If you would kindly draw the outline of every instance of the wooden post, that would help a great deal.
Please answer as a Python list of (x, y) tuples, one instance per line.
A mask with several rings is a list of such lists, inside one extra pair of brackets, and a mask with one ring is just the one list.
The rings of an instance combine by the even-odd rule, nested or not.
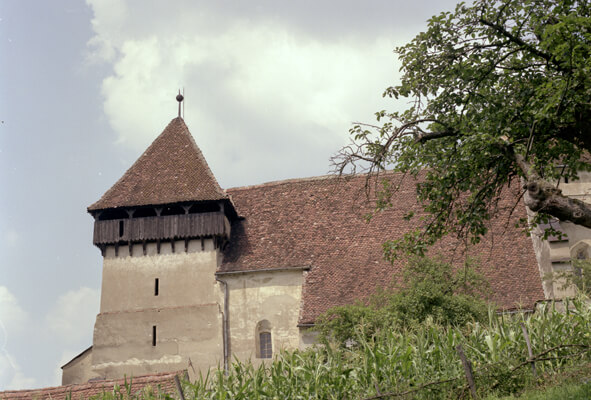
[(180, 397), (180, 400), (185, 400), (184, 394), (177, 374), (174, 377), (175, 384)]
[[(534, 359), (533, 358), (533, 354), (530, 339), (526, 328), (524, 324), (522, 323), (521, 322), (521, 327), (523, 332), (527, 347), (528, 351), (529, 359)], [(532, 360), (531, 363), (533, 376), (535, 380), (536, 378), (536, 371), (535, 362)]]
[(473, 398), (477, 400), (477, 396), (476, 389), (472, 369), (471, 363), (466, 357), (464, 353), (461, 345), (457, 345), (456, 349), (462, 362), (468, 384)]

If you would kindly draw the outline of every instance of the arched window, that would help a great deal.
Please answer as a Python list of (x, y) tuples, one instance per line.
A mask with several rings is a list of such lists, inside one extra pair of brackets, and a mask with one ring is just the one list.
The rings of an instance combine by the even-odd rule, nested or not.
[(573, 265), (573, 272), (577, 277), (581, 277), (583, 273), (581, 262), (590, 259), (590, 253), (591, 245), (590, 247), (591, 240), (587, 239), (578, 242), (570, 248), (571, 258), (574, 260)]
[(256, 352), (257, 358), (272, 358), (273, 353), (272, 346), (272, 336), (271, 325), (268, 320), (261, 320), (257, 325), (255, 333), (256, 348)]

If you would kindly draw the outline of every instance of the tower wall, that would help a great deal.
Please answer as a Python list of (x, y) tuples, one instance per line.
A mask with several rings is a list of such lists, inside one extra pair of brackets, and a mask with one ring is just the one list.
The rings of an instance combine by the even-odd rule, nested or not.
[(128, 247), (124, 246), (115, 251), (114, 246), (108, 246), (105, 251), (100, 311), (95, 323), (92, 360), (92, 371), (97, 377), (114, 378), (185, 369), (204, 370), (223, 362), (222, 315), (223, 293), (214, 276), (220, 256), (211, 239), (189, 241), (185, 252), (185, 241), (176, 243), (162, 242), (158, 254), (155, 243), (149, 244), (146, 252), (133, 250), (130, 257)]

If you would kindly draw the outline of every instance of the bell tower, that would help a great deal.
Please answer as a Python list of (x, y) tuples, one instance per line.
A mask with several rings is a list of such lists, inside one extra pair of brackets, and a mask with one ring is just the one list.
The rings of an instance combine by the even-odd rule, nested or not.
[[(189, 369), (189, 373), (223, 363), (223, 289), (214, 277), (221, 260), (221, 250), (230, 237), (230, 224), (237, 216), (231, 200), (219, 185), (178, 111), (180, 116), (174, 118), (142, 155), (102, 197), (87, 209), (95, 219), (93, 242), (100, 250), (103, 257), (103, 271), (100, 310), (95, 323), (92, 351), (87, 356), (89, 378), (110, 378)], [(183, 96), (178, 94), (179, 110)]]

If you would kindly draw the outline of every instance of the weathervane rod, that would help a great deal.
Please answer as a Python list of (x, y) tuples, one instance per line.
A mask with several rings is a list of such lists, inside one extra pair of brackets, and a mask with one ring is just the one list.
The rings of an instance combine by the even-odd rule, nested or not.
[(179, 88), (179, 92), (177, 96), (176, 95), (176, 99), (179, 103), (178, 110), (178, 116), (180, 119), (181, 115), (181, 102), (182, 102), (184, 98)]

